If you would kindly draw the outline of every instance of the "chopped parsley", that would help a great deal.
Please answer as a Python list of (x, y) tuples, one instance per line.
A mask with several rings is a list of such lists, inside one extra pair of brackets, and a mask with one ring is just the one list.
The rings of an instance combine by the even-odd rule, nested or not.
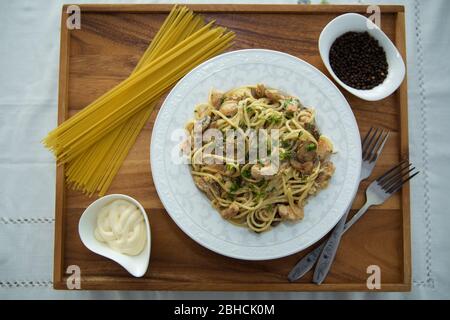
[(306, 148), (308, 152), (311, 151), (313, 151), (317, 149), (317, 146), (313, 143), (311, 143), (307, 145), (307, 148)]
[(233, 182), (229, 190), (230, 193), (233, 193), (240, 189), (240, 188), (239, 184), (238, 184), (234, 182)]
[(261, 192), (257, 194), (257, 200), (258, 200), (265, 197), (266, 195), (266, 193), (265, 192)]
[(227, 163), (226, 166), (227, 171), (232, 171), (235, 167), (236, 166), (232, 163)]
[(288, 160), (292, 158), (293, 156), (293, 152), (291, 151), (284, 151), (280, 152), (280, 160)]
[(241, 172), (241, 176), (248, 179), (251, 177), (251, 173), (250, 169), (245, 169), (247, 170), (244, 170)]
[(270, 124), (280, 124), (282, 120), (282, 116), (274, 114), (273, 114), (268, 117), (267, 122)]
[(259, 187), (263, 187), (264, 186), (265, 188), (266, 181), (264, 180), (260, 180), (262, 181), (257, 182), (257, 186)]
[(293, 98), (289, 98), (285, 100), (284, 100), (282, 104), (282, 108), (285, 108), (283, 109), (287, 108), (287, 106), (293, 103)]
[(292, 119), (294, 115), (294, 113), (292, 112), (286, 112), (285, 117), (288, 119)]
[(235, 199), (235, 195), (230, 193), (227, 193), (227, 199), (230, 200), (234, 200)]
[(285, 140), (281, 141), (281, 147), (284, 148), (288, 148), (290, 146), (290, 142), (288, 140)]
[(255, 195), (255, 200), (258, 201), (266, 195), (265, 192), (261, 192), (257, 191), (252, 193)]

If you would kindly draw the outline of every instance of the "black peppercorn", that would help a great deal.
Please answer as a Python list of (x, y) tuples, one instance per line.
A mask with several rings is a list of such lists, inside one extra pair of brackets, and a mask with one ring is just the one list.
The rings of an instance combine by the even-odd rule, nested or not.
[(362, 90), (369, 90), (383, 83), (388, 74), (388, 65), (384, 49), (379, 45), (378, 41), (366, 32), (347, 32), (335, 40), (330, 49), (329, 58), (330, 64), (334, 72), (339, 79), (346, 84), (354, 88)]

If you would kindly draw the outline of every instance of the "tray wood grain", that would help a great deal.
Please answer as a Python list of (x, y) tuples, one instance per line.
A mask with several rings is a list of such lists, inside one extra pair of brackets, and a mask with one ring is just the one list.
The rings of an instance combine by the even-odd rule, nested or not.
[[(91, 252), (82, 245), (77, 230), (79, 218), (85, 208), (94, 200), (67, 188), (64, 181), (64, 166), (57, 167), (54, 272), (54, 288), (66, 290), (67, 266), (78, 265), (81, 269), (81, 289), (130, 290), (318, 291), (366, 291), (367, 266), (379, 265), (382, 272), (382, 291), (409, 291), (411, 287), (410, 199), (408, 186), (380, 207), (373, 208), (344, 238), (328, 278), (322, 286), (311, 284), (311, 273), (298, 283), (288, 283), (286, 276), (292, 266), (309, 250), (281, 259), (262, 262), (247, 262), (221, 256), (202, 247), (186, 236), (168, 216), (157, 195), (152, 179), (149, 162), (149, 146), (152, 128), (157, 112), (154, 112), (120, 170), (109, 192), (128, 194), (141, 202), (149, 214), (152, 231), (152, 253), (149, 269), (143, 278), (133, 278), (117, 264)], [(67, 6), (63, 6), (61, 24), (61, 43), (58, 122), (62, 122), (128, 76), (171, 8), (171, 5), (81, 5), (81, 30), (66, 29)], [(317, 42), (321, 30), (334, 17), (349, 12), (365, 14), (367, 7), (351, 5), (189, 5), (192, 9), (234, 31), (237, 35), (235, 43), (230, 50), (249, 48), (264, 48), (284, 51), (307, 61), (328, 75), (319, 57)], [(382, 101), (372, 103), (363, 101), (344, 92), (355, 114), (362, 136), (373, 126), (385, 127), (393, 132), (374, 174), (379, 174), (400, 160), (408, 158), (407, 85), (405, 81), (397, 92)], [(406, 59), (405, 34), (404, 6), (382, 6), (382, 28)], [(362, 183), (351, 213), (362, 206), (364, 199), (363, 191), (369, 183)]]

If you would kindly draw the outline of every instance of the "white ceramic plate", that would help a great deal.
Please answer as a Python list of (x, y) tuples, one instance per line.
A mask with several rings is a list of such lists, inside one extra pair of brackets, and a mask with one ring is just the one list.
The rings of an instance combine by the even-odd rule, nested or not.
[[(336, 224), (350, 204), (357, 190), (361, 164), (361, 146), (358, 128), (353, 114), (345, 98), (332, 82), (318, 70), (309, 64), (293, 56), (275, 51), (255, 49), (226, 53), (207, 61), (190, 72), (176, 85), (167, 97), (156, 119), (151, 140), (151, 166), (154, 182), (159, 196), (168, 213), (180, 228), (195, 241), (207, 248), (225, 256), (248, 260), (266, 260), (284, 257), (300, 251), (310, 246), (320, 239)], [(173, 134), (183, 128), (188, 120), (193, 118), (193, 111), (196, 104), (207, 101), (209, 90), (213, 88), (223, 91), (244, 85), (261, 83), (299, 97), (304, 105), (316, 107), (318, 125), (322, 133), (331, 138), (337, 151), (332, 160), (337, 168), (328, 188), (309, 200), (305, 210), (305, 219), (296, 223), (282, 223), (266, 233), (258, 234), (232, 224), (223, 219), (211, 205), (205, 195), (195, 187), (188, 165), (173, 163), (172, 158), (179, 150), (179, 141)]]

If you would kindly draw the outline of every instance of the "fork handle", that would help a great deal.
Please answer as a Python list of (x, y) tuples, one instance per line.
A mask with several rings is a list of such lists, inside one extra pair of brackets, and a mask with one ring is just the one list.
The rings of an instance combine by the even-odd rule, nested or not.
[(367, 201), (361, 209), (346, 223), (344, 228), (343, 233), (345, 233), (348, 229), (352, 227), (354, 223), (356, 223), (367, 211), (373, 204), (368, 201)]
[[(326, 241), (309, 253), (304, 257), (300, 260), (297, 263), (293, 268), (288, 275), (288, 280), (291, 282), (298, 280), (304, 276), (308, 272), (313, 268), (320, 256), (327, 242)], [(346, 218), (351, 209), (351, 205), (344, 214)]]
[(347, 219), (349, 211), (342, 217), (333, 231), (331, 235), (327, 241), (321, 254), (318, 259), (318, 262), (314, 274), (313, 278), (313, 282), (317, 284), (321, 284), (326, 278), (328, 274), (337, 252), (342, 236), (368, 209), (372, 205), (367, 201), (362, 208), (355, 215), (349, 222), (345, 223)]
[[(321, 245), (316, 248), (300, 260), (297, 263), (293, 268), (288, 275), (288, 280), (291, 282), (298, 280), (304, 276), (308, 272), (312, 269), (321, 255), (325, 246), (328, 243), (325, 240)], [(347, 210), (344, 215), (345, 217), (341, 218), (340, 222), (344, 219), (344, 224), (347, 216), (351, 209), (351, 205)]]
[(291, 282), (298, 280), (303, 277), (306, 273), (312, 269), (320, 255), (325, 245), (325, 242), (319, 246), (309, 253), (299, 261), (298, 262), (290, 272), (288, 276), (288, 280)]
[[(326, 242), (324, 242), (300, 260), (298, 262), (293, 268), (290, 272), (287, 279), (291, 282), (297, 281), (313, 268), (317, 261), (324, 247)], [(371, 205), (367, 203), (358, 211), (358, 213), (353, 216), (351, 220), (346, 223), (343, 232), (344, 233), (355, 223), (358, 221)]]
[(313, 282), (320, 285), (325, 279), (330, 269), (338, 248), (342, 236), (344, 232), (345, 225), (348, 215), (349, 211), (347, 211), (342, 217), (336, 226), (328, 239), (320, 256), (313, 276)]

